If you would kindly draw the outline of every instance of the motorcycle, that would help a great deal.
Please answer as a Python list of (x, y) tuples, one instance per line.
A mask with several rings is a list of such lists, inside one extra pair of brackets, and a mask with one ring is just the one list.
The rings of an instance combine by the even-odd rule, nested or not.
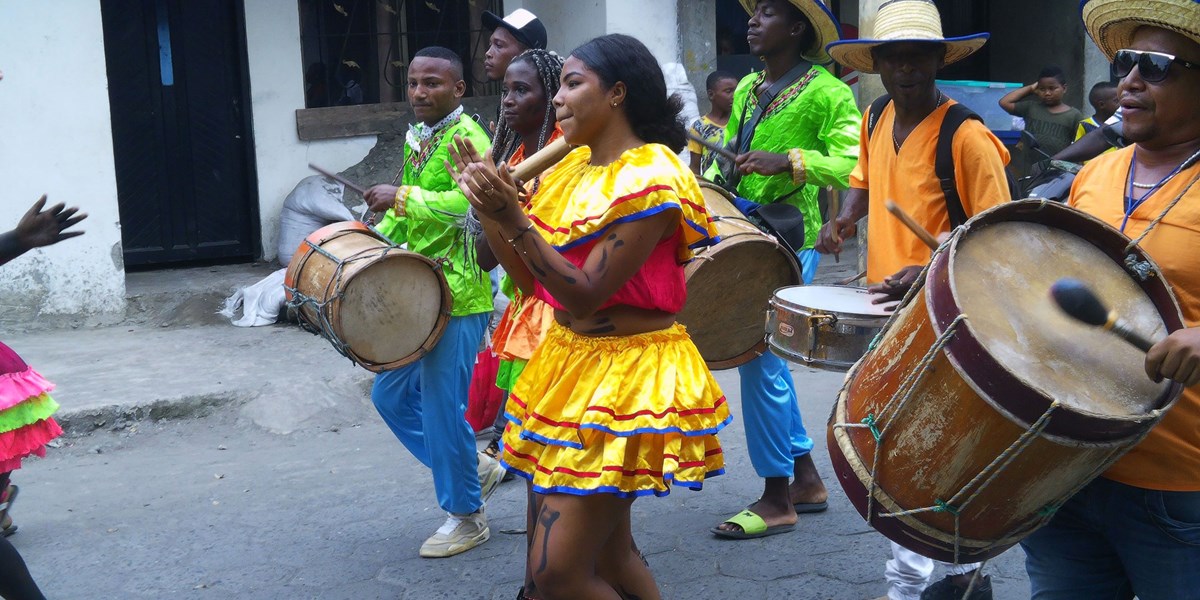
[(1083, 165), (1054, 159), (1042, 148), (1034, 135), (1026, 131), (1021, 131), (1022, 144), (1028, 149), (1040, 154), (1043, 158), (1031, 166), (1031, 174), (1021, 178), (1017, 182), (1021, 197), (1028, 199), (1032, 198), (1063, 202), (1068, 200), (1073, 180)]

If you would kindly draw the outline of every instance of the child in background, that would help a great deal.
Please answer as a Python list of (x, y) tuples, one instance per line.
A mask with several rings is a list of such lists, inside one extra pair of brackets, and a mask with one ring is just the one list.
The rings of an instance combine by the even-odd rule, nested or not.
[[(729, 72), (715, 71), (706, 78), (707, 95), (711, 103), (710, 113), (692, 122), (688, 132), (719, 146), (724, 136), (724, 129), (730, 117), (734, 92), (739, 79)], [(688, 149), (691, 155), (690, 168), (698, 178), (719, 157), (699, 143), (693, 140), (688, 140)]]
[(1080, 121), (1076, 133), (1075, 140), (1080, 139), (1089, 132), (1097, 128), (1110, 118), (1118, 110), (1119, 104), (1116, 84), (1108, 81), (1102, 81), (1094, 85), (1089, 92), (1089, 102), (1094, 110), (1093, 116)]
[(1062, 100), (1067, 89), (1065, 75), (1061, 68), (1054, 66), (1048, 66), (1042, 70), (1036, 83), (1025, 86), (1011, 92), (1000, 99), (999, 104), (1007, 112), (1013, 115), (1023, 117), (1026, 123), (1026, 131), (1034, 135), (1043, 151), (1050, 155), (1054, 155), (1072, 143), (1078, 123), (1084, 119), (1081, 111), (1066, 104)]

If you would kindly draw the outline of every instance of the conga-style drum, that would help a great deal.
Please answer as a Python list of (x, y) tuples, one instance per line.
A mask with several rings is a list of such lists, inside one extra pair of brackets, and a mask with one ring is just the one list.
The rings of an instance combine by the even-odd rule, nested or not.
[(297, 309), (303, 322), (325, 338), (341, 353), (368, 370), (378, 372), (403, 366), (421, 358), (436, 345), (449, 321), (452, 299), (447, 282), (438, 263), (422, 255), (399, 248), (362, 223), (347, 221), (328, 225), (309, 235), (294, 254), (286, 272), (284, 283), (289, 307)]
[(767, 343), (771, 351), (785, 359), (819, 369), (845, 372), (863, 356), (888, 319), (898, 301), (892, 301), (875, 304), (876, 300), (886, 298), (885, 294), (871, 293), (864, 288), (810, 285), (783, 288), (776, 291), (770, 301), (766, 326)]
[(710, 369), (717, 370), (737, 367), (766, 351), (763, 326), (768, 303), (776, 289), (801, 283), (801, 273), (797, 259), (789, 250), (747, 220), (733, 204), (731, 194), (718, 186), (702, 180), (701, 185), (705, 203), (720, 238), (720, 242), (697, 252), (693, 260), (685, 266), (687, 303), (677, 318), (684, 325)]
[(1064, 502), (1136, 444), (1175, 402), (1181, 388), (1172, 382), (1155, 383), (1143, 373), (1144, 353), (1108, 332), (1072, 320), (1053, 304), (1048, 288), (1061, 277), (1072, 277), (1089, 283), (1105, 303), (1129, 321), (1133, 329), (1155, 340), (1183, 326), (1179, 307), (1156, 265), (1120, 232), (1072, 208), (1048, 201), (1010, 202), (975, 216), (933, 255), (922, 285), (911, 291), (870, 350), (850, 371), (829, 421), (828, 444), (835, 471), (851, 502), (870, 524), (893, 541), (925, 556), (954, 563), (977, 562), (997, 555), (1045, 523)]

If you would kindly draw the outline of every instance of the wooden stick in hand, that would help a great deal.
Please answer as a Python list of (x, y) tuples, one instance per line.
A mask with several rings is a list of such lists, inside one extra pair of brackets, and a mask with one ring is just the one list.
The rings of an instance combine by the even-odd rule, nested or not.
[(902, 209), (893, 200), (887, 200), (885, 204), (888, 211), (897, 218), (931, 249), (936, 251), (939, 246), (936, 238), (927, 231)]
[(726, 148), (722, 147), (696, 135), (690, 131), (686, 133), (689, 139), (699, 144), (710, 151), (731, 161), (736, 161), (736, 154)]
[(512, 170), (513, 179), (526, 182), (560, 161), (570, 152), (572, 147), (561, 137), (547, 145), (537, 152), (529, 156)]
[[(837, 222), (837, 218), (840, 211), (839, 202), (839, 192), (831, 186), (826, 188), (829, 195), (828, 210), (828, 220), (830, 223), (832, 236), (835, 244), (839, 246), (842, 242), (839, 229)], [(834, 252), (835, 263), (840, 263), (840, 252)]]
[(352, 190), (365, 197), (366, 189), (337, 174), (322, 168), (309, 162), (309, 167), (321, 174), (340, 183)]

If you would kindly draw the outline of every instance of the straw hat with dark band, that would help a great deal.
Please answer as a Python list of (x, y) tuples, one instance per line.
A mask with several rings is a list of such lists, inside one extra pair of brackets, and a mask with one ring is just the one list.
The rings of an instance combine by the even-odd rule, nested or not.
[(833, 59), (844, 66), (866, 73), (875, 73), (871, 49), (884, 44), (903, 42), (934, 42), (944, 44), (947, 50), (945, 60), (946, 65), (962, 60), (980, 49), (987, 41), (989, 34), (983, 33), (951, 38), (943, 37), (940, 15), (935, 4), (930, 0), (891, 0), (881, 5), (874, 22), (872, 39), (845, 40), (828, 44), (827, 49)]
[(1080, 5), (1083, 22), (1087, 32), (1110, 61), (1118, 50), (1129, 47), (1135, 31), (1142, 26), (1152, 26), (1176, 32), (1200, 43), (1200, 0), (1083, 0)]
[[(824, 50), (826, 45), (841, 38), (841, 30), (837, 20), (821, 0), (790, 0), (791, 4), (801, 11), (812, 26), (815, 33), (815, 40), (813, 48), (807, 51), (803, 56), (808, 61), (819, 64), (826, 64), (831, 62), (831, 58)], [(743, 7), (752, 16), (759, 0), (740, 0)]]

